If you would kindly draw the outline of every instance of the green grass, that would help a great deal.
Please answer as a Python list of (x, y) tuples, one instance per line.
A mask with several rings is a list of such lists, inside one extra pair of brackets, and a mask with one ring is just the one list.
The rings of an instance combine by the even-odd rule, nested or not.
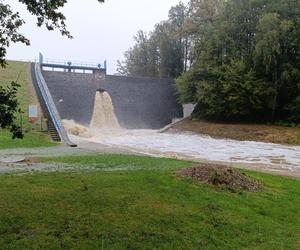
[(23, 148), (31, 148), (46, 147), (50, 147), (58, 145), (57, 143), (50, 142), (49, 136), (43, 133), (35, 132), (25, 133), (24, 138), (25, 139), (15, 139), (13, 140), (11, 135), (8, 131), (4, 130), (0, 131), (0, 149), (4, 149)]
[(24, 62), (8, 61), (8, 64), (6, 68), (0, 68), (0, 85), (5, 86), (9, 85), (12, 81), (16, 81), (20, 84), (20, 88), (18, 90), (18, 95), (17, 95), (20, 106), (19, 106), (22, 111), (22, 114), (16, 114), (17, 124), (20, 125), (21, 121), (20, 117), (22, 116), (22, 127), (25, 132), (25, 136), (24, 140), (12, 140), (9, 131), (0, 129), (0, 149), (8, 148), (27, 147), (36, 147), (53, 146), (58, 144), (51, 143), (49, 138), (46, 134), (36, 131), (39, 130), (40, 124), (38, 124), (35, 126), (28, 123), (28, 108), (29, 104), (34, 103), (34, 97), (31, 96), (29, 91), (28, 84), (30, 80), (28, 68), (28, 64)]
[(203, 184), (180, 178), (174, 174), (175, 169), (191, 166), (192, 163), (166, 159), (129, 156), (100, 155), (96, 156), (53, 158), (48, 158), (43, 161), (64, 163), (81, 166), (91, 166), (110, 169), (110, 171), (85, 171), (58, 173), (37, 173), (29, 175), (0, 175), (0, 249), (7, 249), (300, 249), (300, 182), (296, 180), (252, 172), (246, 172), (264, 184), (262, 191), (255, 193), (222, 191)]
[(23, 112), (28, 115), (28, 106), (30, 103), (32, 99), (31, 98), (28, 94), (28, 90), (27, 85), (29, 80), (28, 76), (28, 72), (27, 69), (28, 65), (26, 62), (8, 61), (8, 65), (4, 68), (0, 68), (0, 84), (3, 86), (8, 86), (13, 81), (17, 81), (21, 85), (20, 86), (17, 97), (20, 104), (20, 107)]

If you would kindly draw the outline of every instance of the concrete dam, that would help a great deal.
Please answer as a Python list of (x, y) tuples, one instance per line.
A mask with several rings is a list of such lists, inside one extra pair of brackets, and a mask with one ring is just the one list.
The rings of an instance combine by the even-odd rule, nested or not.
[(129, 129), (159, 129), (171, 123), (174, 118), (181, 118), (183, 115), (182, 106), (177, 103), (173, 81), (169, 79), (142, 77), (130, 77), (106, 75), (104, 70), (96, 70), (92, 73), (74, 72), (76, 70), (65, 70), (62, 71), (44, 70), (42, 66), (41, 72), (48, 88), (61, 119), (73, 120), (77, 123), (87, 127), (90, 125), (94, 110), (96, 91), (105, 91), (110, 95), (116, 116), (119, 124), (122, 128)]

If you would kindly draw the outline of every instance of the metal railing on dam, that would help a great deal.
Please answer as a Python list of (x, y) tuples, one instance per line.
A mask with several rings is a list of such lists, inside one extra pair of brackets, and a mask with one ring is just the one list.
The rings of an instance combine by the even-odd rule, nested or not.
[(72, 72), (80, 71), (77, 73), (87, 73), (87, 71), (91, 71), (93, 73), (97, 71), (98, 72), (104, 72), (104, 74), (106, 74), (107, 68), (107, 63), (106, 59), (103, 63), (87, 62), (78, 61), (70, 60), (61, 60), (45, 58), (44, 57), (40, 52), (38, 62), (40, 65), (42, 70), (49, 69), (53, 70), (54, 71), (58, 69), (69, 72), (74, 71)]
[(41, 69), (41, 65), (37, 62), (34, 66), (34, 74), (37, 86), (39, 90), (40, 94), (42, 100), (44, 105), (43, 105), (47, 110), (47, 112), (62, 142), (72, 147), (76, 147), (77, 145), (70, 141), (70, 140), (64, 128), (63, 127), (60, 116), (56, 108), (56, 106), (53, 100), (49, 90), (42, 74)]
[(43, 61), (39, 63), (43, 66), (54, 67), (62, 67), (67, 68), (71, 66), (72, 68), (72, 66), (79, 69), (99, 69), (106, 70), (107, 64), (106, 60), (102, 63), (88, 62), (69, 60), (61, 60), (55, 59), (43, 58)]

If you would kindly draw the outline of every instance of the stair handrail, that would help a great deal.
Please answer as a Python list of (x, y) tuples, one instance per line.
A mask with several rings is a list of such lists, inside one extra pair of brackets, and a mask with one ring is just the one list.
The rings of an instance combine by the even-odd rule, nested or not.
[(50, 115), (50, 117), (59, 136), (61, 140), (69, 146), (74, 147), (78, 146), (72, 142), (69, 138), (65, 130), (62, 125), (61, 118), (54, 102), (51, 94), (45, 81), (41, 71), (41, 66), (39, 63), (35, 63), (35, 76), (37, 83), (39, 90), (40, 88), (41, 95), (42, 97), (46, 107)]

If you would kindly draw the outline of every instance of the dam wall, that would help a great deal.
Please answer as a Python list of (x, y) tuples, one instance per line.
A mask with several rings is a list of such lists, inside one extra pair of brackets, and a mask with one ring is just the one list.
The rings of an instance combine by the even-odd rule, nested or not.
[(108, 92), (112, 100), (116, 116), (121, 127), (129, 129), (159, 129), (171, 123), (173, 118), (179, 118), (183, 116), (182, 106), (177, 103), (175, 94), (174, 83), (168, 79), (144, 77), (130, 77), (106, 75), (100, 75), (69, 72), (43, 71), (43, 75), (55, 103), (62, 119), (73, 120), (81, 125), (89, 126), (92, 118), (96, 92), (100, 89)]

